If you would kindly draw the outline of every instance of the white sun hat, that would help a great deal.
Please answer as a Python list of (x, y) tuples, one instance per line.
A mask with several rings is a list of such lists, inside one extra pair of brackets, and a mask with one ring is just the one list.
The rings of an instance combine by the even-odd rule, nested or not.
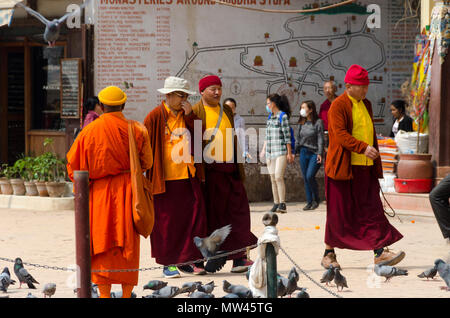
[(171, 76), (167, 78), (166, 77), (164, 84), (164, 88), (158, 89), (156, 90), (159, 92), (163, 94), (168, 94), (176, 91), (180, 91), (191, 95), (193, 95), (197, 93), (193, 91), (190, 91), (190, 86), (187, 80), (177, 77)]

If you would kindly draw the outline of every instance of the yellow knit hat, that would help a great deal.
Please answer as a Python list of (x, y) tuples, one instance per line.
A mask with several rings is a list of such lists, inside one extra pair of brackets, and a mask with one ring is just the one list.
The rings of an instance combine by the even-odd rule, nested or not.
[(99, 101), (103, 104), (109, 106), (116, 106), (121, 105), (125, 103), (127, 99), (127, 95), (118, 87), (114, 86), (109, 86), (100, 91), (98, 95)]

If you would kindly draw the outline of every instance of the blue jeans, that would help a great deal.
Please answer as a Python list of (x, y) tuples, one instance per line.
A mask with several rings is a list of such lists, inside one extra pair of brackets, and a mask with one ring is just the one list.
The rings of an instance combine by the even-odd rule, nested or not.
[(320, 199), (319, 200), (318, 185), (315, 177), (321, 165), (321, 164), (317, 163), (317, 155), (305, 147), (301, 147), (300, 154), (300, 165), (302, 172), (304, 180), (306, 196), (308, 203), (312, 203), (313, 200), (319, 203)]

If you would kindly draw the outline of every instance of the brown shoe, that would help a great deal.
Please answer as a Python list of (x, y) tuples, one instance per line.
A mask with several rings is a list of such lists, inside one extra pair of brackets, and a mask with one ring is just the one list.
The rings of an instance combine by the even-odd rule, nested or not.
[(374, 257), (374, 264), (377, 265), (387, 265), (392, 266), (397, 264), (401, 261), (402, 261), (405, 256), (405, 252), (401, 251), (397, 253), (392, 252), (387, 248), (385, 248), (383, 252), (380, 256), (376, 257)]
[(330, 252), (324, 256), (321, 262), (321, 264), (325, 269), (329, 269), (330, 265), (334, 267), (332, 268), (337, 268), (341, 269), (341, 268), (336, 258), (336, 254), (332, 252)]

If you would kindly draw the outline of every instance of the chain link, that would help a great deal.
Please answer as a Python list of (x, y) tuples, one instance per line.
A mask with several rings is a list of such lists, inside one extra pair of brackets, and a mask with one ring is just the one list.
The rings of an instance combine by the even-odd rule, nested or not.
[[(173, 266), (178, 267), (187, 265), (191, 265), (195, 263), (222, 258), (231, 255), (235, 254), (252, 249), (258, 246), (258, 243), (253, 245), (249, 246), (236, 250), (217, 255), (207, 258), (200, 259), (193, 261), (170, 265), (168, 266)], [(101, 272), (126, 272), (147, 271), (156, 270), (165, 268), (163, 265), (153, 267), (134, 269), (118, 269), (100, 270), (96, 270), (92, 269), (91, 271), (96, 273)], [(66, 271), (70, 271), (74, 272), (77, 270), (73, 268), (43, 265), (25, 262), (23, 262), (24, 265), (41, 268), (53, 270)], [(15, 260), (10, 259), (6, 258), (0, 257), (0, 260), (15, 263)]]
[(311, 277), (302, 269), (300, 267), (287, 253), (280, 245), (279, 247), (281, 250), (286, 256), (295, 266), (299, 271), (315, 284), (319, 287), (327, 292), (333, 296), (337, 297), (338, 298), (343, 298), (343, 297), (328, 289), (316, 281)]

